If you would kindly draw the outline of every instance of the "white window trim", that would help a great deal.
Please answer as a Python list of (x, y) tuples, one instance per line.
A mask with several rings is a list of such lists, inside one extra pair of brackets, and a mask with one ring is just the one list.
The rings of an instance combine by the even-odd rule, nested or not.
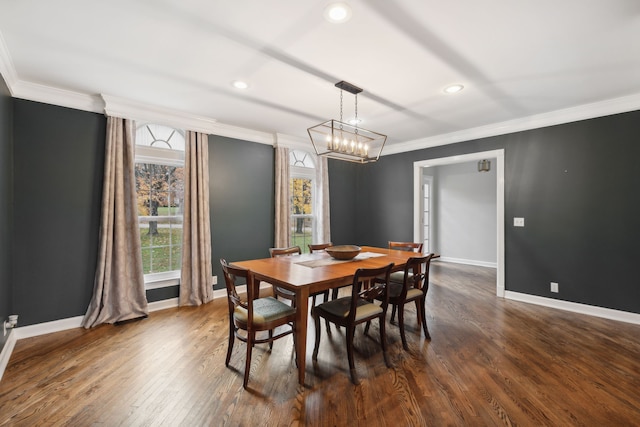
[(145, 290), (157, 289), (170, 287), (179, 285), (181, 272), (180, 270), (174, 270), (174, 271), (155, 273), (145, 275)]
[(155, 147), (143, 146), (135, 146), (135, 163), (147, 163), (160, 164), (170, 166), (184, 166), (184, 152)]

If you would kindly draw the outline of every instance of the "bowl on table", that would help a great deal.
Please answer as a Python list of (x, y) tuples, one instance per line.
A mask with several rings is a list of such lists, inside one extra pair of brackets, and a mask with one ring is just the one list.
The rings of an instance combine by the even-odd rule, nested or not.
[(354, 245), (337, 245), (339, 246), (334, 246), (326, 248), (325, 250), (329, 255), (335, 259), (342, 260), (348, 260), (352, 259), (358, 255), (361, 251), (361, 247)]

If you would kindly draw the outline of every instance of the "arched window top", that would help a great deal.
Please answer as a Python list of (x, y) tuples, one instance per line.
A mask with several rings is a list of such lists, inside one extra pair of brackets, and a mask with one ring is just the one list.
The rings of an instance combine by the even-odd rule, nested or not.
[(314, 160), (312, 155), (307, 152), (299, 150), (290, 150), (290, 166), (310, 168), (315, 169), (315, 165)]
[(154, 124), (146, 124), (138, 127), (136, 133), (136, 145), (167, 149), (178, 151), (184, 151), (185, 147), (185, 143), (183, 131), (166, 126)]

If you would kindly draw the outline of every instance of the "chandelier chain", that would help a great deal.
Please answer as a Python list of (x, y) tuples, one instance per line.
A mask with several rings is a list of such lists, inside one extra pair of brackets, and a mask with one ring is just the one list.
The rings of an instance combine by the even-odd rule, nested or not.
[(358, 95), (356, 92), (355, 97), (355, 133), (357, 136), (358, 132)]
[(341, 88), (340, 93), (340, 123), (339, 127), (341, 131), (343, 128), (342, 124), (343, 120), (343, 91)]

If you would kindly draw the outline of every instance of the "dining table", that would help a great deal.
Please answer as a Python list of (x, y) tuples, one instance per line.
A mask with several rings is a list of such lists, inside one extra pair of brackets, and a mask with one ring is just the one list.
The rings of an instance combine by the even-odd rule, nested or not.
[(392, 271), (403, 270), (408, 259), (413, 256), (420, 256), (415, 252), (368, 246), (362, 246), (359, 254), (351, 260), (340, 260), (332, 258), (329, 254), (323, 251), (298, 255), (240, 261), (231, 262), (233, 266), (244, 268), (252, 272), (254, 283), (246, 286), (253, 286), (257, 290), (262, 282), (267, 282), (274, 286), (281, 287), (293, 292), (295, 296), (296, 317), (295, 330), (297, 335), (296, 344), (296, 358), (298, 370), (298, 383), (304, 386), (306, 365), (307, 332), (309, 313), (308, 299), (311, 294), (352, 284), (353, 278), (357, 269), (362, 268), (378, 268), (393, 263)]

